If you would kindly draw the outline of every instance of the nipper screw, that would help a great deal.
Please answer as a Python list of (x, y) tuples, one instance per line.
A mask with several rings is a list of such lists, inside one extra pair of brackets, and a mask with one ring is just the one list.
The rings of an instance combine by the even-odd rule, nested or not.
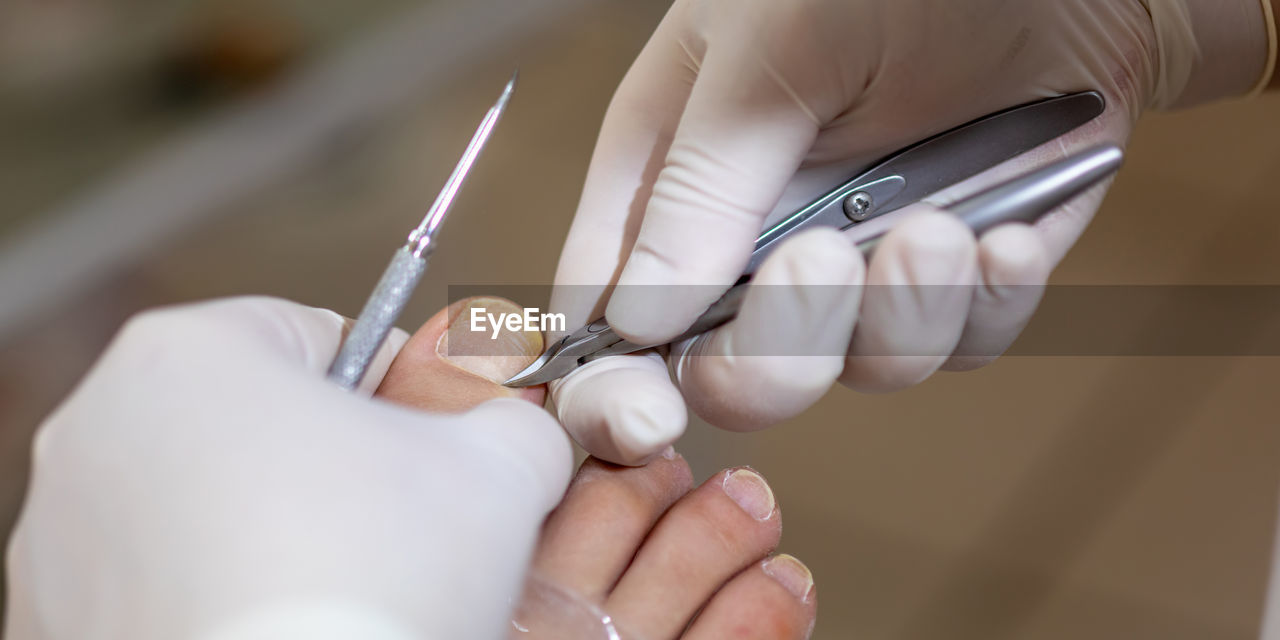
[(861, 222), (866, 220), (873, 205), (873, 200), (870, 194), (862, 191), (858, 191), (848, 196), (844, 201), (843, 206), (846, 215), (852, 222)]

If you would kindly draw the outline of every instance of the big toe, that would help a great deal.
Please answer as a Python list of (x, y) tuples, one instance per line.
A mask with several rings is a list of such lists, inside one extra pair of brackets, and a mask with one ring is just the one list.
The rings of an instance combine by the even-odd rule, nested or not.
[(474, 310), (493, 315), (519, 313), (523, 310), (512, 301), (493, 297), (474, 297), (455, 302), (437, 313), (415, 332), (395, 358), (375, 395), (401, 404), (439, 412), (463, 412), (492, 399), (509, 397), (522, 398), (541, 405), (545, 394), (544, 386), (516, 389), (504, 387), (502, 382), (531, 363), (543, 350), (542, 334), (535, 330), (511, 330), (501, 326), (495, 334), (490, 330), (474, 331), (470, 320)]

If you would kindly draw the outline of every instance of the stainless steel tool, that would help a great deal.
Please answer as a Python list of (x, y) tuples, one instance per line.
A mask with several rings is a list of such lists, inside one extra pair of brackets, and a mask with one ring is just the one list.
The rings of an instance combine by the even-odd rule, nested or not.
[(400, 315), (426, 270), (427, 261), (435, 246), (435, 235), (451, 206), (459, 190), (506, 108), (516, 85), (517, 74), (513, 74), (496, 103), (487, 112), (445, 185), (418, 226), (411, 231), (404, 246), (397, 250), (342, 345), (328, 372), (328, 378), (346, 389), (355, 389), (364, 377), (370, 364)]
[[(672, 343), (710, 331), (735, 317), (744, 297), (752, 274), (780, 242), (798, 231), (813, 226), (827, 226), (847, 230), (904, 207), (1073, 130), (1102, 114), (1105, 105), (1100, 94), (1089, 92), (1060, 97), (1000, 112), (944, 133), (904, 149), (809, 204), (760, 235), (744, 276)], [(1123, 155), (1118, 148), (1109, 146), (1088, 150), (947, 207), (979, 233), (997, 224), (1009, 221), (1032, 222), (1118, 170)], [(661, 345), (637, 345), (620, 338), (602, 317), (559, 340), (527, 368), (505, 382), (512, 387), (532, 386), (557, 379), (586, 363), (606, 356), (625, 354)], [(859, 248), (869, 254), (878, 243), (883, 231), (860, 240)]]

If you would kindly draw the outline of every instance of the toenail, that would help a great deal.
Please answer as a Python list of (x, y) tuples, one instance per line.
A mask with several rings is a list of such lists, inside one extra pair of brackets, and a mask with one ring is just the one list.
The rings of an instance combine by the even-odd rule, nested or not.
[(785, 554), (780, 554), (762, 563), (762, 568), (764, 572), (780, 584), (802, 602), (808, 602), (814, 584), (813, 577), (809, 569), (801, 562), (792, 556)]
[[(448, 328), (437, 341), (436, 352), (443, 361), (477, 376), (499, 383), (525, 367), (543, 351), (542, 334), (535, 329), (514, 330), (496, 319), (514, 315), (519, 316), (524, 310), (510, 301), (500, 298), (478, 297), (466, 301), (452, 319)], [(477, 316), (488, 319), (479, 324), (485, 330), (477, 331), (473, 322)]]
[(668, 446), (661, 454), (661, 458), (668, 460), (675, 460), (680, 456), (675, 450), (673, 446)]
[(723, 481), (723, 488), (726, 494), (741, 508), (755, 519), (761, 521), (768, 520), (772, 515), (776, 506), (773, 494), (767, 483), (760, 475), (749, 469), (738, 469), (728, 474)]

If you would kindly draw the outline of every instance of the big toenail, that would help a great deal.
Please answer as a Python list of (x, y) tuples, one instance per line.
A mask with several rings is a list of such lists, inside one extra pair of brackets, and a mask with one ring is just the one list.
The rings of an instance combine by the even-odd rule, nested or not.
[(767, 483), (760, 475), (749, 469), (738, 469), (728, 474), (723, 481), (723, 488), (726, 494), (741, 508), (755, 519), (762, 521), (769, 519), (772, 515), (776, 506), (773, 494)]
[(524, 310), (508, 300), (499, 298), (477, 297), (466, 302), (452, 319), (448, 328), (437, 341), (436, 350), (442, 360), (475, 375), (500, 383), (532, 362), (543, 351), (543, 340), (540, 332), (534, 329), (513, 330), (501, 320), (513, 315), (519, 316)]
[(809, 569), (797, 559), (787, 554), (781, 554), (765, 561), (762, 565), (763, 571), (780, 584), (802, 602), (808, 602), (814, 582), (813, 577)]

